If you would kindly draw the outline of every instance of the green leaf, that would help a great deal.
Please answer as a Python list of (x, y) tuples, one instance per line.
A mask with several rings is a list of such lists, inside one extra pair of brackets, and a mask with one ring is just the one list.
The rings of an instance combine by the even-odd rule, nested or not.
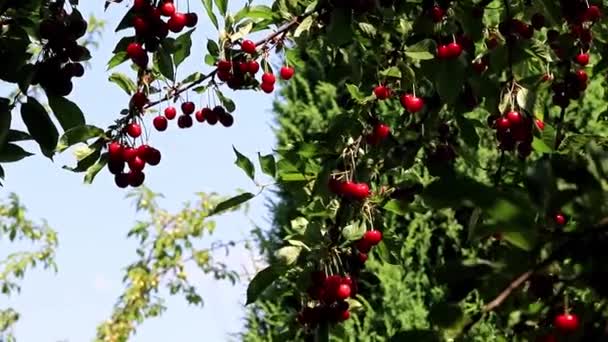
[(273, 13), (272, 9), (268, 6), (264, 5), (256, 5), (249, 7), (245, 7), (235, 14), (234, 18), (235, 22), (239, 22), (240, 20), (245, 18), (256, 19), (273, 19)]
[(408, 47), (405, 52), (406, 56), (407, 56), (415, 60), (429, 60), (435, 58), (434, 52), (436, 48), (434, 41), (430, 39), (425, 39), (420, 41), (415, 44)]
[(269, 266), (256, 274), (249, 284), (247, 290), (247, 298), (246, 305), (254, 303), (263, 292), (282, 274), (282, 271), (273, 266)]
[(57, 147), (57, 152), (62, 152), (74, 145), (80, 143), (85, 142), (90, 139), (100, 137), (104, 135), (104, 131), (100, 128), (90, 125), (81, 125), (73, 128), (65, 132), (61, 137), (59, 143)]
[(465, 67), (459, 60), (448, 60), (446, 61), (441, 61), (438, 67), (435, 65), (435, 82), (436, 88), (442, 100), (448, 103), (452, 103), (459, 97), (466, 78)]
[(110, 70), (119, 65), (123, 63), (129, 59), (126, 52), (124, 50), (123, 52), (119, 52), (113, 55), (111, 59), (108, 61), (107, 70)]
[(64, 97), (49, 95), (47, 95), (49, 105), (53, 111), (54, 114), (63, 129), (64, 130), (68, 130), (74, 127), (85, 124), (85, 119), (83, 113), (77, 105), (73, 102)]
[(195, 72), (193, 73), (182, 80), (182, 83), (191, 83), (196, 82), (202, 79), (202, 78), (206, 76), (199, 72)]
[(43, 154), (49, 158), (52, 159), (58, 140), (59, 136), (57, 129), (53, 123), (46, 110), (35, 98), (28, 96), (27, 101), (21, 105), (21, 112), (22, 118), (30, 134), (39, 145)]
[(375, 26), (371, 24), (363, 22), (359, 22), (358, 25), (361, 30), (368, 35), (373, 37), (374, 36), (377, 34), (377, 30)]
[(114, 73), (109, 76), (109, 81), (115, 83), (129, 95), (133, 95), (137, 90), (137, 86), (133, 80), (132, 80), (126, 75), (122, 73)]
[(349, 93), (353, 99), (359, 103), (365, 98), (365, 94), (362, 93), (359, 89), (359, 87), (353, 84), (346, 84), (346, 87)]
[(130, 8), (120, 22), (116, 28), (115, 31), (116, 32), (132, 27), (133, 20), (135, 16), (135, 11), (131, 8)]
[(253, 180), (254, 180), (255, 174), (255, 168), (253, 163), (247, 157), (242, 154), (233, 146), (233, 149), (236, 155), (237, 159), (234, 163), (240, 168)]
[(345, 239), (349, 241), (354, 241), (358, 240), (362, 238), (366, 231), (366, 226), (360, 222), (353, 222), (342, 229), (342, 234)]
[(399, 200), (393, 199), (387, 202), (383, 207), (383, 209), (398, 215), (403, 216), (407, 214), (409, 205), (407, 202)]
[(112, 52), (115, 54), (122, 52), (125, 52), (129, 44), (130, 44), (137, 41), (137, 40), (136, 36), (127, 36), (129, 37), (124, 37), (120, 39), (120, 40), (117, 44)]
[(536, 102), (537, 96), (537, 92), (529, 90), (525, 88), (522, 88), (518, 90), (516, 98), (518, 105), (526, 111), (533, 114)]
[(207, 44), (207, 50), (209, 54), (216, 58), (219, 58), (219, 54), (220, 52), (218, 44), (214, 40), (208, 39)]
[(386, 78), (401, 78), (402, 76), (401, 71), (395, 66), (393, 66), (380, 72), (380, 75)]
[(234, 208), (246, 202), (255, 197), (255, 195), (247, 192), (236, 196), (229, 199), (220, 203), (210, 212), (209, 216), (211, 216), (222, 212), (226, 210)]
[(300, 23), (294, 32), (294, 36), (295, 38), (299, 37), (304, 33), (309, 31), (313, 23), (313, 19), (312, 16), (308, 16)]
[(26, 151), (18, 145), (10, 143), (6, 143), (0, 150), (0, 163), (6, 163), (15, 162), (27, 157), (33, 155), (33, 154)]
[(218, 88), (215, 88), (215, 91), (220, 101), (227, 111), (231, 113), (235, 111), (236, 107), (235, 103), (231, 99), (226, 97)]
[(216, 28), (217, 29), (219, 29), (219, 25), (218, 20), (216, 16), (213, 11), (213, 4), (212, 0), (202, 0), (204, 6), (208, 16), (210, 19), (212, 23)]
[(224, 17), (226, 16), (228, 8), (228, 0), (214, 0), (214, 1), (220, 12)]
[(195, 29), (193, 29), (181, 35), (175, 40), (175, 44), (174, 46), (175, 50), (173, 51), (174, 57), (173, 55), (175, 66), (178, 67), (186, 58), (190, 56), (192, 44), (191, 36)]
[(168, 79), (174, 82), (175, 74), (173, 60), (170, 51), (167, 47), (161, 45), (159, 49), (154, 55), (155, 64), (158, 66), (160, 73)]
[[(8, 100), (5, 99), (0, 99), (0, 149), (7, 140), (7, 137), (10, 129), (12, 118), (10, 109), (8, 104)], [(7, 100), (3, 102), (2, 100)]]
[(7, 135), (6, 141), (10, 142), (23, 141), (33, 140), (33, 138), (27, 133), (22, 131), (10, 129)]
[(545, 141), (536, 137), (534, 137), (532, 144), (533, 149), (541, 154), (550, 153), (554, 150), (551, 147), (546, 145)]
[(297, 260), (302, 250), (302, 247), (296, 246), (286, 246), (281, 248), (275, 252), (275, 256), (277, 260), (281, 266), (289, 266), (294, 264)]
[(92, 184), (93, 181), (97, 174), (107, 165), (108, 159), (108, 154), (104, 153), (98, 161), (87, 169), (84, 179), (84, 183), (87, 184)]
[(62, 168), (76, 173), (87, 172), (93, 165), (99, 161), (101, 154), (101, 147), (98, 146), (97, 148), (89, 148), (88, 153), (78, 157), (79, 159), (77, 164), (75, 167), (63, 166)]
[(209, 54), (207, 54), (204, 59), (205, 63), (206, 64), (211, 66), (215, 66), (217, 64), (218, 60), (219, 59)]
[(263, 156), (259, 153), (258, 154), (258, 159), (263, 173), (272, 177), (276, 177), (276, 164), (274, 156), (271, 154)]

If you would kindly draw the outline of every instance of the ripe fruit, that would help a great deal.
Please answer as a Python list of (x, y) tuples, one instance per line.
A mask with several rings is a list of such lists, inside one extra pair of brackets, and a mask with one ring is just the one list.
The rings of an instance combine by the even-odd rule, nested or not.
[(177, 111), (175, 107), (170, 106), (165, 109), (164, 112), (165, 117), (169, 120), (171, 120), (175, 118), (177, 114)]
[(588, 75), (587, 74), (584, 70), (580, 69), (575, 72), (576, 77), (581, 84), (583, 84), (587, 83), (588, 79)]
[(272, 93), (274, 89), (274, 84), (268, 83), (262, 83), (260, 87), (266, 93)]
[(366, 253), (360, 252), (357, 254), (357, 258), (361, 264), (363, 264), (367, 261), (368, 257), (368, 255)]
[(178, 127), (183, 129), (192, 127), (193, 123), (192, 117), (189, 115), (184, 114), (179, 116), (177, 121)]
[(256, 46), (254, 42), (250, 40), (244, 40), (241, 44), (241, 49), (246, 53), (251, 54), (255, 54), (256, 52)]
[(501, 117), (496, 120), (496, 127), (499, 132), (506, 132), (511, 126), (511, 122), (508, 118), (503, 116), (504, 117)]
[(140, 125), (136, 123), (130, 123), (127, 127), (127, 134), (132, 137), (135, 138), (136, 138), (140, 136), (142, 132), (142, 129)]
[(197, 14), (192, 12), (193, 13), (187, 13), (186, 16), (186, 27), (192, 28), (193, 27), (198, 23), (198, 18)]
[(479, 74), (483, 73), (487, 68), (487, 64), (485, 63), (483, 59), (478, 59), (473, 62), (472, 65), (474, 71)]
[(382, 239), (382, 232), (378, 230), (370, 230), (372, 231), (368, 231), (364, 234), (363, 238), (366, 242), (372, 246), (374, 246), (380, 243)]
[(128, 162), (129, 168), (132, 171), (141, 171), (144, 169), (145, 165), (145, 161), (140, 156), (136, 156), (136, 157), (132, 159)]
[(554, 321), (554, 325), (557, 330), (562, 333), (565, 334), (571, 333), (575, 331), (579, 328), (579, 320), (577, 315), (568, 313), (564, 313), (555, 317)]
[(271, 73), (267, 72), (265, 72), (262, 77), (262, 83), (265, 83), (273, 85), (276, 81), (276, 80), (275, 76)]
[(446, 59), (450, 58), (450, 51), (447, 45), (442, 45), (439, 45), (437, 49), (437, 57), (440, 59)]
[(221, 60), (217, 62), (217, 67), (219, 71), (225, 71), (229, 72), (231, 70), (232, 64), (230, 61), (225, 60)]
[(161, 132), (166, 130), (168, 126), (168, 122), (166, 117), (162, 116), (158, 115), (160, 116), (156, 116), (153, 120), (153, 126), (154, 126), (156, 130), (161, 131)]
[(160, 11), (162, 15), (167, 17), (171, 17), (175, 12), (176, 11), (175, 6), (172, 1), (165, 1), (160, 7)]
[(523, 117), (519, 112), (515, 111), (511, 111), (506, 114), (506, 118), (507, 118), (511, 126), (514, 127), (520, 125), (523, 121)]
[(404, 94), (401, 98), (401, 103), (405, 109), (412, 113), (416, 113), (420, 111), (424, 106), (424, 100), (412, 94)]
[(601, 12), (598, 6), (594, 5), (590, 5), (586, 10), (584, 16), (585, 20), (594, 22), (599, 20), (601, 16)]
[(295, 72), (294, 68), (287, 66), (283, 66), (280, 70), (280, 75), (283, 80), (288, 80), (292, 78)]
[(108, 150), (109, 158), (112, 159), (117, 160), (122, 159), (123, 153), (123, 147), (119, 142), (113, 141), (108, 146)]
[(547, 334), (549, 335), (544, 335), (537, 337), (536, 342), (557, 342), (557, 338), (552, 334)]
[(234, 122), (234, 118), (231, 114), (227, 113), (226, 113), (218, 118), (221, 124), (225, 127), (230, 127), (232, 126)]
[(115, 184), (120, 188), (125, 188), (129, 186), (129, 179), (127, 174), (123, 173), (120, 173), (115, 175)]
[(136, 92), (132, 97), (131, 102), (134, 107), (140, 109), (144, 107), (148, 102), (148, 98), (147, 97), (144, 93), (140, 92)]
[(351, 287), (347, 284), (340, 284), (337, 289), (336, 293), (336, 297), (340, 300), (344, 300), (351, 296)]
[(161, 155), (160, 151), (154, 148), (150, 147), (149, 147), (146, 152), (144, 159), (149, 165), (154, 166), (158, 165), (160, 163), (161, 159)]
[(390, 134), (390, 128), (387, 124), (379, 123), (374, 126), (372, 133), (367, 137), (368, 144), (369, 143), (375, 145), (386, 139)]
[(358, 200), (362, 200), (366, 198), (370, 195), (369, 190), (369, 186), (365, 183), (356, 183), (349, 181), (344, 182), (341, 188), (343, 192), (342, 195)]
[(384, 100), (390, 97), (390, 89), (387, 87), (383, 85), (379, 85), (374, 88), (374, 95), (380, 100)]
[(485, 41), (487, 48), (491, 50), (497, 47), (498, 45), (498, 39), (495, 37), (489, 37), (491, 38), (487, 38)]
[(198, 122), (202, 122), (201, 123), (205, 121), (205, 117), (203, 112), (204, 111), (200, 110), (195, 113), (195, 118)]
[(168, 28), (171, 32), (178, 33), (182, 31), (186, 25), (187, 21), (187, 18), (185, 14), (177, 12), (175, 12), (171, 17), (167, 23), (168, 27)]
[(142, 48), (141, 44), (135, 42), (128, 44), (126, 51), (127, 52), (127, 56), (133, 60), (141, 58), (145, 53), (144, 49)]
[(184, 115), (191, 115), (195, 110), (195, 105), (193, 102), (187, 101), (189, 102), (183, 102), (181, 105), (181, 109)]
[(462, 51), (463, 50), (461, 45), (455, 42), (453, 42), (447, 45), (448, 57), (449, 58), (456, 58), (461, 55)]
[(589, 62), (589, 54), (585, 53), (581, 53), (575, 56), (575, 62), (580, 65), (582, 66), (586, 66)]
[(136, 157), (138, 154), (137, 150), (132, 147), (128, 147), (123, 149), (123, 159), (128, 162), (129, 161)]
[(252, 60), (247, 63), (247, 71), (252, 74), (254, 75), (255, 74), (259, 71), (260, 67), (259, 63), (255, 60)]
[(133, 26), (136, 31), (137, 36), (145, 36), (147, 33), (149, 28), (148, 24), (144, 18), (137, 16), (133, 18)]
[(431, 17), (434, 22), (437, 23), (442, 21), (444, 16), (445, 16), (445, 11), (439, 6), (435, 5), (431, 10)]
[(567, 222), (567, 220), (564, 214), (562, 213), (556, 213), (554, 217), (554, 222), (558, 225), (562, 226), (566, 224)]
[(142, 185), (145, 179), (145, 175), (143, 172), (139, 171), (130, 171), (127, 175), (128, 182), (130, 186), (134, 187), (138, 187)]
[(544, 122), (541, 120), (537, 118), (536, 120), (535, 118), (535, 124), (537, 128), (541, 131), (543, 131), (545, 126)]

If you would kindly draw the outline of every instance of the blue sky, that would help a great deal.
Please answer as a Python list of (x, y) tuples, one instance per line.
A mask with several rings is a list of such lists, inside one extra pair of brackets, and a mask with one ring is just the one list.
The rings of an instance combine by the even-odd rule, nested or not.
[[(51, 161), (39, 155), (34, 156), (17, 163), (4, 165), (7, 176), (2, 193), (16, 192), (28, 209), (30, 218), (47, 221), (59, 234), (60, 243), (57, 255), (59, 273), (35, 271), (26, 275), (21, 294), (10, 298), (0, 297), (0, 307), (13, 306), (23, 315), (15, 330), (19, 342), (90, 341), (94, 336), (96, 326), (110, 315), (112, 307), (121, 291), (122, 268), (135, 259), (135, 242), (125, 238), (136, 217), (132, 201), (124, 197), (126, 192), (115, 187), (113, 179), (106, 170), (102, 171), (92, 185), (82, 185), (82, 176), (61, 169), (62, 165), (74, 163), (73, 157), (68, 152)], [(146, 186), (166, 196), (160, 203), (164, 208), (178, 210), (183, 202), (194, 199), (194, 193), (199, 191), (233, 195), (239, 188), (255, 192), (255, 186), (234, 163), (233, 145), (247, 156), (254, 157), (257, 152), (270, 153), (274, 145), (271, 107), (273, 96), (254, 92), (226, 92), (237, 104), (234, 126), (228, 129), (220, 126), (200, 126), (187, 130), (177, 130), (174, 121), (166, 133), (153, 132), (149, 143), (163, 152), (162, 163), (146, 172)], [(167, 311), (161, 318), (147, 321), (130, 341), (227, 341), (230, 333), (237, 332), (242, 326), (244, 296), (246, 283), (232, 287), (228, 283), (202, 278), (197, 280), (206, 303), (203, 309), (189, 306), (181, 298), (169, 299)], [(81, 11), (85, 14), (92, 13), (108, 22), (99, 50), (93, 52), (92, 69), (87, 70), (84, 78), (76, 80), (75, 89), (69, 98), (80, 105), (89, 123), (103, 127), (111, 123), (128, 101), (128, 96), (115, 85), (108, 82), (105, 66), (117, 41), (126, 33), (113, 34), (114, 28), (127, 9), (128, 1), (112, 6), (104, 14), (102, 1), (81, 1)], [(269, 217), (264, 198), (260, 197), (253, 201), (248, 217), (241, 213), (223, 215), (217, 219), (217, 229), (211, 240), (241, 240), (253, 226), (250, 220), (267, 229)], [(216, 39), (216, 30), (207, 20), (200, 1), (191, 1), (191, 9), (199, 13), (199, 25), (193, 37), (194, 44), (191, 58), (181, 66), (178, 75), (184, 77), (195, 71), (209, 71), (202, 61), (207, 38)], [(250, 264), (251, 255), (243, 249), (236, 249), (227, 260), (232, 267), (240, 271), (243, 265)], [(23, 144), (30, 151), (38, 153), (36, 146)], [(234, 1), (230, 8), (234, 9), (242, 1)], [(7, 94), (6, 86), (0, 86), (1, 94)], [(132, 75), (132, 70), (120, 69)]]

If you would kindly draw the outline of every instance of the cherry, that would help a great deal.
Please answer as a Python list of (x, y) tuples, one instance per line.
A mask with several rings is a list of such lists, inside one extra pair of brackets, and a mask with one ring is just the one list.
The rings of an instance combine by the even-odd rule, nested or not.
[(155, 128), (157, 130), (161, 132), (166, 130), (168, 127), (168, 122), (166, 117), (162, 116), (158, 115), (160, 116), (156, 116), (153, 120), (153, 125)]
[(193, 123), (192, 117), (189, 115), (183, 114), (178, 117), (178, 122), (177, 120), (178, 127), (183, 129), (192, 127)]
[(138, 187), (142, 185), (145, 179), (145, 175), (143, 172), (139, 171), (130, 171), (127, 175), (128, 182), (130, 186), (134, 187)]
[(203, 111), (201, 110), (200, 110), (195, 113), (195, 117), (196, 121), (201, 122), (201, 123), (205, 121), (205, 116)]
[(222, 71), (226, 71), (228, 72), (230, 71), (232, 67), (232, 63), (230, 61), (226, 60), (220, 60), (219, 62), (218, 60), (217, 66), (218, 70)]
[(543, 131), (545, 126), (544, 122), (540, 119), (536, 118), (538, 119), (535, 119), (535, 124), (537, 128), (541, 131)]
[(456, 42), (452, 42), (447, 45), (448, 54), (448, 58), (456, 58), (461, 55), (462, 51), (463, 50), (461, 45)]
[(390, 97), (390, 89), (387, 87), (383, 85), (379, 85), (374, 88), (374, 95), (380, 100), (384, 100)]
[(357, 241), (355, 245), (358, 251), (362, 253), (366, 254), (370, 252), (372, 247), (373, 247), (368, 241), (364, 239), (361, 239)]
[(115, 184), (120, 188), (127, 188), (129, 185), (129, 178), (127, 174), (123, 173), (120, 173), (115, 175)]
[(295, 72), (294, 68), (287, 66), (283, 66), (280, 70), (280, 75), (283, 80), (288, 80), (292, 78)]
[(108, 162), (108, 168), (110, 172), (111, 173), (115, 175), (122, 173), (124, 169), (125, 164), (124, 160), (120, 159), (112, 159), (110, 158)]
[(246, 53), (251, 54), (255, 54), (256, 52), (256, 45), (253, 41), (249, 40), (244, 40), (241, 44), (241, 49)]
[(133, 60), (140, 58), (144, 55), (145, 55), (145, 52), (143, 48), (140, 43), (134, 42), (128, 45), (126, 50), (127, 56)]
[(336, 297), (340, 300), (344, 300), (351, 296), (351, 287), (347, 284), (340, 284), (337, 289), (336, 293)]
[(515, 111), (511, 111), (506, 114), (506, 118), (507, 118), (509, 122), (512, 127), (518, 126), (523, 123), (523, 117), (519, 112)]
[(566, 224), (567, 222), (567, 220), (564, 214), (560, 213), (556, 213), (553, 218), (555, 223), (560, 226), (562, 226)]
[(442, 21), (445, 15), (445, 13), (444, 9), (437, 5), (435, 5), (431, 10), (431, 17), (433, 21), (433, 22), (438, 23)]
[(568, 313), (564, 313), (555, 317), (554, 321), (554, 325), (558, 331), (564, 334), (571, 333), (575, 331), (579, 328), (579, 319), (577, 315)]
[(168, 27), (168, 28), (171, 32), (178, 33), (182, 31), (186, 25), (187, 21), (187, 16), (183, 13), (175, 12), (171, 17), (167, 23)]
[(150, 4), (148, 0), (134, 0), (133, 9), (136, 11), (141, 11), (147, 8)]
[(584, 70), (580, 69), (576, 71), (575, 74), (580, 84), (584, 84), (587, 83), (588, 79), (588, 75), (587, 74)]
[(485, 63), (483, 59), (478, 59), (473, 62), (472, 65), (474, 71), (479, 74), (483, 73), (487, 68), (487, 64)]
[(601, 16), (601, 12), (598, 6), (594, 5), (590, 5), (586, 10), (584, 14), (584, 16), (585, 20), (594, 22), (599, 20)]
[(545, 25), (545, 18), (542, 14), (538, 13), (536, 13), (532, 16), (531, 21), (532, 27), (534, 27), (534, 29), (538, 30), (542, 29)]
[(495, 37), (489, 37), (491, 38), (487, 38), (485, 41), (487, 48), (491, 50), (497, 47), (498, 45), (498, 39)]
[(450, 58), (450, 51), (447, 45), (442, 45), (439, 45), (437, 49), (437, 57), (440, 59), (446, 59)]
[(161, 154), (159, 150), (150, 147), (145, 155), (145, 162), (152, 166), (155, 166), (159, 164), (161, 160)]
[(181, 109), (184, 115), (191, 115), (195, 110), (195, 105), (193, 102), (187, 101), (189, 102), (183, 102), (181, 105)]
[(176, 117), (177, 113), (177, 111), (175, 107), (169, 106), (164, 110), (164, 114), (165, 116), (168, 120), (172, 120)]
[(175, 6), (172, 1), (165, 1), (160, 7), (160, 11), (163, 16), (170, 17), (174, 14), (176, 10)]
[(234, 118), (231, 114), (227, 113), (226, 113), (218, 118), (221, 124), (225, 127), (230, 127), (232, 126), (234, 122)]
[(361, 264), (363, 264), (367, 261), (368, 257), (367, 253), (359, 252), (357, 254), (357, 258)]
[(132, 105), (136, 108), (140, 109), (144, 107), (148, 102), (148, 99), (146, 95), (142, 92), (137, 92), (132, 96), (131, 101)]
[(127, 126), (126, 130), (128, 135), (134, 138), (136, 138), (140, 136), (142, 132), (142, 129), (140, 125), (136, 123), (131, 123)]
[(350, 317), (350, 313), (348, 309), (344, 310), (342, 310), (338, 312), (337, 320), (341, 322), (348, 320)]
[(368, 141), (373, 144), (377, 144), (386, 139), (390, 134), (390, 127), (387, 125), (383, 123), (379, 123), (374, 126), (372, 133), (368, 138)]
[(214, 125), (218, 122), (219, 118), (219, 115), (218, 111), (213, 110), (209, 110), (211, 111), (206, 112), (206, 117), (205, 115), (206, 120), (209, 124), (213, 126)]
[(262, 83), (260, 87), (266, 93), (272, 93), (274, 90), (274, 84), (268, 83)]
[(252, 60), (247, 63), (247, 71), (253, 75), (254, 75), (259, 71), (260, 67), (259, 63), (255, 60)]
[(404, 94), (400, 99), (401, 103), (405, 109), (412, 113), (416, 113), (422, 110), (424, 106), (424, 101), (423, 99), (412, 94)]
[(589, 62), (589, 54), (585, 53), (581, 53), (575, 56), (575, 62), (580, 65), (582, 66), (586, 66)]
[(537, 336), (536, 342), (557, 342), (557, 338), (552, 334), (548, 334), (548, 335)]
[(108, 151), (109, 159), (114, 160), (123, 160), (123, 146), (119, 142), (113, 141), (108, 146)]
[(186, 14), (186, 27), (187, 27), (191, 28), (196, 26), (198, 22), (198, 16), (196, 13), (192, 12)]
[(525, 158), (526, 158), (530, 155), (532, 151), (532, 147), (530, 143), (525, 142), (521, 142), (517, 147), (518, 152), (520, 157)]
[(349, 181), (342, 183), (341, 188), (345, 196), (355, 199), (359, 200), (363, 200), (369, 196), (369, 186), (365, 183), (356, 183)]
[(145, 162), (140, 156), (136, 156), (136, 157), (132, 159), (128, 162), (129, 168), (132, 171), (141, 171), (143, 170), (145, 166)]
[(382, 239), (382, 232), (378, 230), (371, 230), (369, 231), (368, 231), (364, 234), (363, 239), (369, 244), (373, 246), (374, 246), (380, 243)]
[(265, 72), (262, 76), (262, 83), (265, 83), (273, 85), (275, 84), (276, 80), (275, 76), (271, 73), (269, 72)]
[(138, 154), (138, 153), (136, 149), (132, 147), (128, 147), (123, 149), (123, 159), (128, 162), (129, 161), (136, 157)]
[(505, 116), (498, 118), (496, 121), (496, 127), (499, 132), (506, 132), (511, 126), (511, 121), (506, 117)]
[(149, 29), (149, 28), (148, 24), (144, 18), (137, 16), (133, 18), (133, 23), (132, 23), (137, 35), (140, 36), (145, 36)]

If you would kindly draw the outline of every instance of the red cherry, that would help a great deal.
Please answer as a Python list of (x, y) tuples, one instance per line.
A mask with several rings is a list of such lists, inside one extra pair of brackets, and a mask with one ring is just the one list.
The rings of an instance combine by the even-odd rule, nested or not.
[(447, 45), (442, 45), (439, 45), (437, 49), (437, 57), (440, 59), (446, 59), (450, 58), (450, 50)]
[(151, 147), (148, 149), (144, 159), (145, 159), (146, 163), (147, 163), (152, 166), (155, 166), (159, 164), (161, 160), (161, 154), (159, 150)]
[(448, 57), (451, 58), (456, 58), (461, 55), (462, 51), (463, 50), (461, 45), (455, 42), (454, 42), (447, 44), (448, 53)]
[(175, 118), (177, 114), (177, 111), (175, 107), (170, 106), (165, 109), (164, 112), (165, 117), (169, 120), (171, 120)]
[(566, 224), (567, 222), (567, 220), (564, 214), (560, 213), (556, 213), (554, 217), (554, 220), (556, 224), (562, 226)]
[(181, 109), (183, 113), (183, 114), (190, 115), (195, 112), (195, 105), (193, 102), (187, 101), (189, 102), (183, 102), (181, 105)]
[(133, 18), (133, 26), (136, 31), (137, 36), (145, 36), (149, 29), (149, 26), (145, 19), (141, 17), (137, 16)]
[(505, 116), (498, 118), (496, 121), (496, 127), (499, 132), (506, 132), (511, 126), (511, 121), (506, 117)]
[(511, 127), (519, 126), (519, 125), (523, 123), (523, 117), (519, 112), (515, 111), (511, 111), (506, 114), (506, 118), (507, 118), (509, 122)]
[(348, 320), (350, 317), (350, 313), (348, 309), (340, 311), (337, 318), (338, 318), (338, 321), (342, 322)]
[(186, 27), (187, 27), (191, 28), (196, 26), (198, 22), (198, 16), (196, 13), (192, 12), (186, 14)]
[(431, 16), (432, 20), (436, 23), (438, 23), (442, 21), (445, 15), (445, 13), (444, 9), (439, 6), (435, 5), (431, 10)]
[(140, 68), (145, 69), (147, 66), (149, 62), (149, 58), (147, 54), (144, 53), (144, 54), (140, 56), (133, 59), (133, 63), (140, 67)]
[(586, 66), (589, 62), (589, 54), (585, 53), (581, 53), (576, 56), (575, 57), (575, 62), (580, 65), (582, 66)]
[(339, 180), (332, 177), (330, 177), (328, 181), (328, 189), (332, 192), (338, 195), (342, 195), (342, 186), (343, 182)]
[(254, 42), (250, 40), (244, 40), (241, 44), (241, 49), (246, 53), (251, 54), (255, 54), (256, 52), (256, 46)]
[(170, 1), (165, 1), (160, 7), (160, 11), (163, 16), (170, 17), (175, 13), (176, 9), (174, 4)]
[(374, 126), (373, 133), (374, 139), (379, 142), (387, 138), (390, 134), (390, 128), (387, 124), (379, 123)]
[(564, 313), (559, 315), (555, 317), (554, 321), (554, 325), (558, 331), (564, 334), (571, 333), (575, 331), (579, 328), (579, 320), (577, 315), (573, 314)]
[(232, 67), (232, 63), (230, 61), (224, 60), (220, 60), (219, 62), (218, 60), (217, 66), (218, 70), (223, 71), (230, 71)]
[(590, 5), (586, 10), (584, 16), (585, 20), (594, 22), (599, 20), (601, 16), (601, 12), (598, 6), (594, 5)]
[(160, 116), (156, 116), (153, 120), (153, 126), (154, 126), (156, 130), (161, 132), (166, 130), (168, 126), (168, 122), (166, 117), (162, 116), (158, 115)]
[(148, 0), (134, 0), (133, 9), (136, 11), (141, 11), (147, 8), (150, 4)]
[(370, 230), (372, 231), (368, 231), (364, 234), (363, 239), (369, 244), (373, 246), (374, 246), (380, 243), (382, 239), (382, 232), (378, 230)]
[(412, 113), (416, 113), (420, 111), (424, 106), (424, 100), (412, 94), (404, 94), (401, 98), (401, 103), (405, 109)]
[(142, 132), (142, 129), (140, 125), (136, 123), (130, 123), (127, 127), (127, 134), (132, 137), (135, 138), (136, 138), (140, 136)]
[(132, 171), (141, 171), (143, 170), (145, 166), (145, 162), (140, 156), (136, 156), (136, 157), (132, 159), (128, 162), (129, 168)]
[(265, 72), (262, 76), (262, 83), (265, 83), (273, 85), (275, 84), (276, 80), (275, 76), (271, 73), (269, 72)]
[(128, 182), (130, 186), (134, 187), (138, 187), (142, 185), (145, 179), (145, 175), (144, 173), (140, 171), (138, 172), (134, 171), (130, 171), (127, 175)]
[(374, 88), (374, 95), (380, 100), (384, 100), (390, 97), (390, 89), (387, 87), (383, 85), (379, 85)]
[(357, 257), (360, 263), (363, 264), (367, 261), (368, 257), (369, 256), (365, 253), (359, 252), (357, 255)]
[(485, 40), (486, 46), (491, 50), (497, 47), (498, 45), (498, 39), (495, 37), (490, 37)]
[(257, 61), (253, 60), (252, 60), (247, 63), (247, 70), (250, 74), (254, 75), (259, 71), (260, 67), (259, 63)]
[(520, 157), (524, 158), (524, 159), (528, 157), (531, 153), (532, 151), (532, 147), (530, 143), (526, 142), (521, 142), (517, 147), (518, 152)]
[(366, 198), (370, 195), (369, 190), (369, 186), (365, 183), (356, 183), (349, 181), (343, 183), (342, 187), (343, 193), (346, 197), (348, 197), (359, 200), (362, 200)]
[(481, 59), (474, 61), (472, 64), (473, 69), (476, 73), (481, 74), (487, 69), (487, 64)]
[(338, 286), (337, 293), (337, 298), (340, 300), (344, 300), (350, 297), (351, 293), (351, 288), (349, 285), (345, 284), (341, 284)]
[(584, 70), (580, 69), (576, 71), (575, 74), (578, 80), (581, 84), (583, 84), (587, 83), (588, 79), (588, 75), (587, 74)]
[(126, 163), (122, 160), (114, 160), (110, 159), (108, 162), (108, 170), (109, 170), (111, 174), (117, 175), (118, 174), (123, 173), (125, 164)]
[(119, 142), (113, 141), (108, 146), (108, 154), (110, 159), (115, 160), (123, 160), (123, 146)]
[(266, 93), (272, 93), (274, 90), (274, 84), (268, 83), (262, 83), (260, 87)]
[(545, 335), (537, 337), (536, 342), (557, 342), (557, 338), (552, 334), (547, 334), (549, 335)]
[(201, 122), (201, 123), (205, 121), (205, 117), (203, 112), (204, 111), (200, 110), (195, 113), (195, 117), (196, 121)]
[(372, 247), (373, 247), (368, 241), (364, 239), (361, 239), (357, 241), (355, 245), (358, 251), (365, 254), (369, 253)]
[(189, 115), (184, 115), (186, 114), (178, 116), (178, 122), (177, 120), (178, 127), (183, 129), (192, 127), (193, 123), (192, 117)]
[(123, 149), (123, 159), (128, 162), (129, 161), (136, 157), (138, 154), (137, 150), (132, 147), (128, 147)]
[(280, 75), (283, 80), (288, 80), (292, 78), (295, 72), (294, 68), (287, 66), (283, 66), (280, 70)]
[(137, 92), (132, 96), (131, 101), (132, 105), (136, 108), (140, 109), (144, 107), (148, 102), (148, 99), (146, 95), (142, 92)]
[(115, 175), (115, 184), (120, 188), (124, 188), (128, 187), (129, 183), (129, 179), (127, 174), (123, 173), (120, 173)]
[(187, 21), (187, 16), (183, 13), (175, 12), (171, 17), (167, 23), (168, 27), (168, 28), (171, 32), (178, 33), (182, 31), (186, 25)]
[(537, 128), (541, 131), (543, 131), (545, 126), (544, 122), (541, 120), (537, 118), (536, 120), (535, 118), (535, 124)]
[(140, 58), (146, 54), (143, 48), (140, 43), (133, 42), (128, 45), (126, 50), (127, 56), (133, 60)]

